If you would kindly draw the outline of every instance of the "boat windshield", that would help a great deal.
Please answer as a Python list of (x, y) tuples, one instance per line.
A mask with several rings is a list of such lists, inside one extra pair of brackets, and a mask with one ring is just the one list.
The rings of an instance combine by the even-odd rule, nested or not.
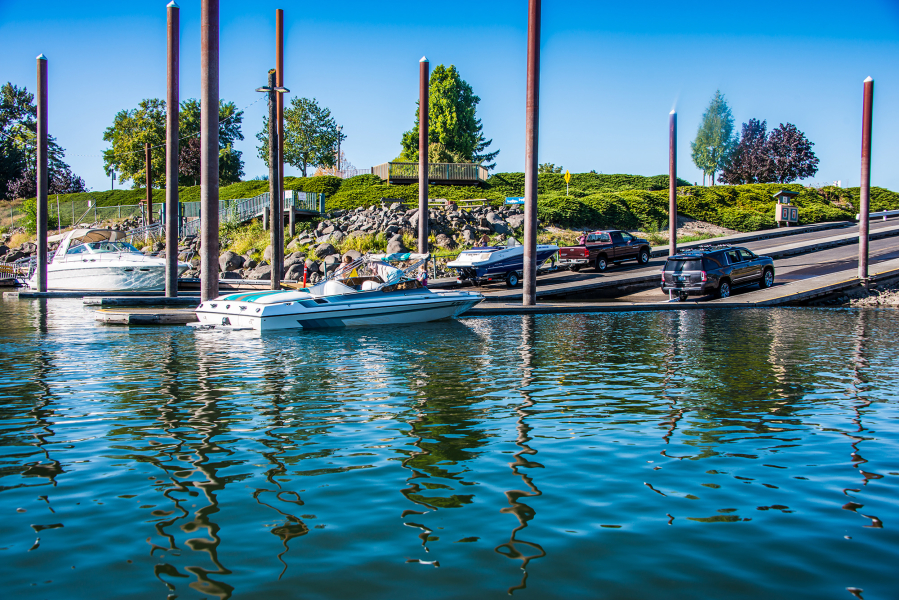
[(140, 253), (140, 251), (129, 243), (122, 241), (103, 241), (97, 242), (82, 243), (67, 250), (67, 254), (90, 253), (132, 252)]

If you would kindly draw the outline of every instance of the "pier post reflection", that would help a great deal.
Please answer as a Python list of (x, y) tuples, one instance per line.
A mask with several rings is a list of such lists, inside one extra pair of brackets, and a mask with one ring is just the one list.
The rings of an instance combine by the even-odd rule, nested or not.
[(525, 589), (528, 575), (527, 568), (530, 561), (545, 556), (546, 552), (539, 543), (518, 539), (519, 533), (528, 527), (528, 523), (535, 517), (537, 511), (520, 499), (542, 496), (542, 493), (534, 483), (532, 477), (519, 469), (545, 468), (542, 464), (525, 457), (537, 455), (537, 450), (528, 445), (532, 439), (529, 434), (532, 428), (525, 419), (533, 413), (529, 409), (536, 404), (527, 389), (532, 382), (532, 374), (535, 337), (535, 321), (533, 315), (522, 315), (520, 352), (522, 377), (520, 392), (524, 401), (515, 409), (518, 416), (516, 424), (516, 445), (521, 449), (514, 454), (515, 462), (508, 463), (513, 473), (521, 479), (527, 489), (523, 490), (516, 489), (505, 492), (509, 506), (501, 509), (501, 513), (515, 515), (519, 525), (512, 530), (509, 541), (495, 547), (495, 552), (512, 559), (521, 561), (522, 578), (520, 583), (509, 587), (507, 591), (510, 595), (516, 590)]
[[(852, 398), (853, 402), (852, 409), (853, 415), (851, 420), (856, 426), (855, 432), (841, 432), (851, 440), (851, 447), (850, 456), (852, 467), (858, 470), (862, 477), (861, 488), (843, 488), (844, 495), (851, 498), (850, 493), (860, 494), (870, 480), (882, 479), (883, 475), (866, 471), (861, 467), (869, 461), (861, 455), (860, 444), (872, 438), (863, 434), (867, 430), (863, 423), (864, 410), (871, 406), (872, 401), (862, 395), (868, 383), (868, 379), (864, 372), (868, 367), (868, 363), (865, 348), (867, 337), (866, 322), (870, 315), (869, 311), (859, 310), (857, 316), (854, 333), (855, 345), (853, 356)], [(876, 516), (864, 514), (858, 511), (865, 505), (854, 500), (844, 504), (841, 508), (854, 512), (863, 517), (871, 520), (871, 524), (865, 527), (878, 528), (883, 528), (883, 521)]]

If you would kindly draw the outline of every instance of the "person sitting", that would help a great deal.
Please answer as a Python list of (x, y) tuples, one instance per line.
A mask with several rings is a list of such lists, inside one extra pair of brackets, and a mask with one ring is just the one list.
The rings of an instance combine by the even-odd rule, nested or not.
[(344, 255), (342, 261), (336, 269), (334, 276), (337, 277), (342, 277), (344, 278), (348, 276), (350, 271), (349, 267), (353, 261), (352, 257), (348, 255)]
[(422, 286), (427, 287), (428, 283), (428, 276), (427, 269), (425, 265), (420, 267), (419, 272), (417, 276), (417, 280), (421, 283)]

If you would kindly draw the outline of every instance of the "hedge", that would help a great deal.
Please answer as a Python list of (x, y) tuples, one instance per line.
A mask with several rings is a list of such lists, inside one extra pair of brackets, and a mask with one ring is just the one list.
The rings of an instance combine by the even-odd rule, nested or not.
[[(648, 177), (634, 175), (582, 173), (572, 175), (568, 196), (562, 174), (539, 174), (538, 179), (538, 213), (543, 223), (574, 227), (615, 227), (629, 229), (659, 230), (668, 226), (668, 177), (664, 175)], [(761, 184), (703, 187), (678, 179), (678, 205), (680, 213), (699, 220), (741, 231), (748, 231), (774, 227), (775, 192), (785, 188), (800, 193), (793, 201), (800, 210), (800, 224), (853, 219), (859, 208), (859, 188), (841, 188), (830, 186), (817, 189), (794, 184)], [(418, 202), (418, 185), (388, 185), (375, 175), (362, 175), (344, 180), (332, 176), (310, 177), (285, 177), (285, 189), (326, 194), (326, 210), (349, 209), (377, 204), (383, 198), (396, 198), (413, 207)], [(506, 196), (524, 196), (524, 173), (497, 173), (478, 186), (429, 186), (429, 196), (457, 201), (484, 197), (493, 206), (501, 206)], [(95, 200), (99, 206), (134, 205), (145, 199), (145, 190), (135, 189), (60, 195), (60, 202)], [(251, 197), (268, 191), (268, 181), (254, 180), (220, 187), (220, 199), (227, 200)], [(899, 193), (874, 186), (871, 190), (871, 211), (899, 210)], [(200, 186), (179, 188), (180, 199), (184, 201), (200, 200)], [(165, 190), (153, 190), (154, 202), (164, 203)]]

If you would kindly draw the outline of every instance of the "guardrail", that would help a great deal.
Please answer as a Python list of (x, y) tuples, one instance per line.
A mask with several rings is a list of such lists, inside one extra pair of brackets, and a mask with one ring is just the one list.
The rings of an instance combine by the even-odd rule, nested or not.
[[(882, 216), (885, 222), (889, 217), (894, 216), (899, 216), (899, 210), (889, 210), (887, 211), (882, 211), (873, 213), (869, 213), (868, 217), (875, 217)], [(860, 213), (855, 216), (856, 220), (860, 220)]]

